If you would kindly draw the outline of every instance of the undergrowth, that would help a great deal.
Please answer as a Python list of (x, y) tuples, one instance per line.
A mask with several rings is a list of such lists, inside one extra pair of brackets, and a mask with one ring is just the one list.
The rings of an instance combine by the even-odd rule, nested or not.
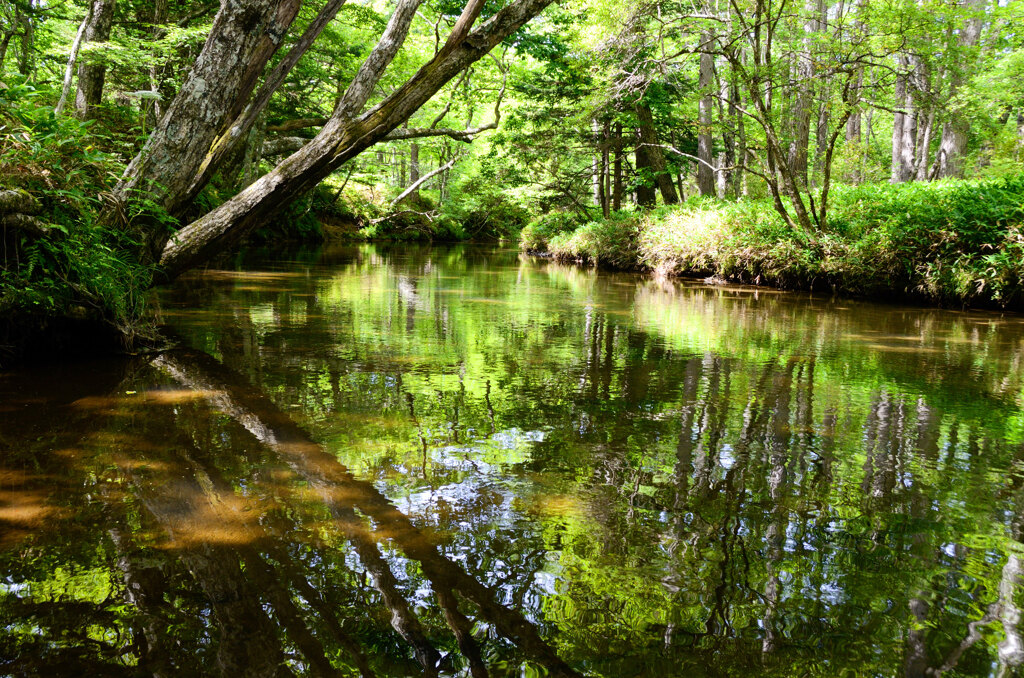
[(1021, 307), (1024, 297), (1024, 175), (996, 180), (845, 186), (836, 188), (827, 227), (812, 240), (788, 227), (766, 200), (726, 202), (699, 198), (644, 214), (628, 212), (613, 214), (611, 218), (581, 224), (564, 215), (549, 215), (535, 220), (522, 231), (521, 245), (524, 249), (546, 251), (554, 257), (622, 268), (639, 268), (667, 274), (713, 276), (729, 280), (789, 288), (828, 289), (849, 294), (906, 296), (946, 304), (986, 305)]
[(139, 320), (152, 272), (131, 254), (138, 246), (125, 231), (101, 225), (99, 215), (109, 204), (109, 192), (122, 168), (112, 157), (100, 150), (90, 124), (65, 116), (55, 116), (47, 93), (24, 83), (13, 83), (0, 91), (0, 189), (22, 189), (40, 203), (36, 217), (43, 231), (34, 233), (22, 229), (4, 228), (0, 264), (0, 320), (20, 316), (94, 319), (116, 328), (130, 342), (141, 327)]

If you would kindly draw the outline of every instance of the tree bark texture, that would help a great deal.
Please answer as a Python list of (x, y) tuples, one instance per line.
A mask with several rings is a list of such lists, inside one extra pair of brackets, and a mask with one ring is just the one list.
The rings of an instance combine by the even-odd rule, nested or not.
[(616, 123), (615, 130), (615, 139), (612, 186), (612, 209), (616, 211), (621, 209), (623, 187), (622, 174), (622, 123)]
[(635, 191), (636, 201), (636, 206), (647, 208), (653, 208), (656, 203), (656, 192), (653, 186), (647, 184), (651, 172), (649, 159), (646, 146), (642, 143), (638, 143), (634, 151), (635, 159), (635, 166), (637, 177), (637, 183)]
[[(966, 153), (970, 123), (961, 112), (954, 107), (950, 112), (949, 117), (943, 126), (942, 136), (938, 156), (937, 177), (942, 178), (951, 177), (958, 178), (963, 176), (964, 166), (964, 157)], [(979, 41), (982, 28), (982, 14), (986, 4), (985, 0), (963, 0), (963, 6), (970, 15), (959, 34), (958, 42), (964, 56), (970, 55)], [(966, 68), (964, 64), (959, 64), (954, 70), (950, 83), (949, 100), (954, 100), (963, 84)]]
[[(75, 104), (75, 116), (81, 119), (89, 119), (95, 116), (95, 107), (101, 102), (106, 70), (106, 65), (93, 63), (82, 63), (78, 69), (78, 80)], [(113, 19), (115, 0), (93, 0), (83, 38), (84, 43), (101, 43), (109, 40)]]
[(664, 152), (660, 143), (654, 123), (652, 111), (646, 103), (637, 104), (636, 111), (638, 117), (641, 143), (646, 149), (646, 155), (652, 171), (654, 175), (654, 179), (665, 204), (678, 204), (678, 196), (666, 163)]
[[(714, 70), (713, 57), (710, 53), (702, 52), (700, 56), (699, 69), (699, 86), (701, 93), (701, 97), (699, 101), (698, 122), (699, 126), (698, 134), (697, 155), (699, 159), (697, 169), (697, 184), (701, 196), (715, 196), (715, 186), (713, 166), (713, 156), (712, 116), (713, 104), (711, 90), (714, 83)], [(712, 39), (710, 32), (705, 32), (701, 38), (702, 44), (708, 45)]]
[(906, 100), (906, 76), (902, 71), (897, 74), (895, 83), (894, 96), (895, 109), (893, 129), (892, 134), (890, 183), (898, 183), (903, 181), (901, 167), (901, 150), (904, 134), (904, 128), (906, 116), (903, 110)]
[[(267, 62), (274, 53), (298, 11), (300, 0), (224, 0), (200, 54), (157, 128), (126, 170), (114, 193), (119, 202), (125, 205), (143, 196), (175, 217), (181, 214), (194, 196), (190, 191), (195, 176), (220, 131), (243, 110)], [(158, 223), (139, 224), (148, 245), (144, 254), (157, 259), (167, 239), (166, 227)]]
[[(351, 117), (362, 108), (384, 69), (364, 64), (329, 121), (312, 141), (233, 198), (179, 231), (163, 250), (160, 262), (164, 275), (172, 277), (236, 242), (264, 219), (299, 195), (313, 188), (339, 166), (368, 148), (398, 127), (458, 73), (481, 58), (548, 5), (553, 0), (517, 0), (494, 15), (472, 33), (467, 27), (460, 36), (450, 37), (444, 48), (409, 80), (379, 104), (359, 117)], [(386, 29), (382, 40), (366, 62), (381, 56), (388, 63), (404, 39), (405, 31), (398, 35)], [(395, 14), (408, 11), (410, 22), (418, 2), (399, 4)], [(463, 12), (474, 11), (475, 0)]]
[[(71, 47), (70, 53), (63, 80), (61, 94), (55, 107), (54, 111), (57, 116), (63, 113), (71, 87), (80, 47), (91, 18), (91, 12), (83, 18)], [(3, 60), (2, 54), (0, 57), (0, 68), (2, 68)]]

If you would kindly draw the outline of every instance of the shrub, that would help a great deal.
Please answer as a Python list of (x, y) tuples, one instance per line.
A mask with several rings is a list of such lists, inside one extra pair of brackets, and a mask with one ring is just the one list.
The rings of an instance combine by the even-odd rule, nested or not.
[(573, 231), (581, 224), (578, 215), (561, 211), (547, 213), (533, 219), (520, 232), (520, 248), (527, 251), (546, 251), (548, 247), (548, 242), (555, 236)]
[(767, 199), (727, 202), (697, 198), (675, 206), (663, 207), (639, 217), (618, 215), (576, 227), (560, 213), (535, 219), (520, 235), (524, 249), (549, 249), (556, 257), (593, 262), (620, 268), (638, 267), (671, 275), (710, 275), (737, 281), (813, 289), (827, 287), (843, 293), (912, 296), (942, 303), (1020, 305), (1024, 290), (1024, 176), (982, 181), (948, 181), (925, 184), (842, 186), (836, 189), (828, 228), (812, 241), (787, 226)]
[(638, 234), (639, 220), (637, 214), (632, 212), (616, 212), (607, 220), (591, 221), (581, 226), (574, 231), (556, 234), (548, 241), (548, 249), (556, 259), (577, 260), (617, 268), (637, 268), (639, 259), (638, 246)]
[[(98, 214), (108, 206), (107, 197), (122, 168), (113, 158), (97, 150), (97, 141), (90, 131), (90, 125), (65, 116), (55, 116), (44, 94), (27, 84), (14, 84), (0, 92), (0, 121), (9, 131), (0, 138), (0, 183), (5, 188), (22, 188), (41, 203), (38, 218), (45, 226), (43, 233), (7, 232), (2, 243), (4, 263), (0, 264), (0, 316), (91, 317), (112, 324), (130, 338), (139, 328), (144, 292), (152, 279), (152, 271), (134, 258), (139, 245), (123, 230), (102, 225)], [(141, 205), (158, 216), (162, 214), (151, 205)]]

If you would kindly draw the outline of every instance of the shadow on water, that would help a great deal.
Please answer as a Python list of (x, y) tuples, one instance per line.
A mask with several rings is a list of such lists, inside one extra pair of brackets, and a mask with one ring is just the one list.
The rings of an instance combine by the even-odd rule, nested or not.
[(152, 358), (0, 375), (0, 672), (16, 675), (610, 675), (1016, 675), (1024, 661), (1020, 631), (1022, 530), (1024, 526), (1024, 325), (1019, 318), (913, 309), (602, 274), (482, 248), (381, 248), (360, 246), (193, 275), (160, 296), (160, 311), (188, 347)]

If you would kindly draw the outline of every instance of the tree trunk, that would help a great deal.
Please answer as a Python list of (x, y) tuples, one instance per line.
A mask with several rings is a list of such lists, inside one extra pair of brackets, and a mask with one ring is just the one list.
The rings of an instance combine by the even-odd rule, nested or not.
[[(167, 19), (168, 0), (155, 0), (151, 17), (151, 39), (156, 40), (164, 36), (166, 32), (162, 26)], [(150, 129), (158, 125), (162, 112), (162, 107), (159, 99), (153, 99), (143, 102), (147, 123)], [(160, 70), (157, 64), (153, 63), (149, 68), (148, 74), (151, 92), (159, 93), (160, 88)]]
[(915, 160), (915, 153), (917, 146), (919, 112), (916, 107), (916, 81), (913, 69), (907, 76), (904, 108), (905, 113), (903, 122), (899, 153), (899, 182), (905, 182), (910, 181), (914, 178), (916, 169)]
[(591, 173), (592, 195), (593, 204), (600, 208), (602, 204), (601, 191), (601, 163), (600, 140), (600, 124), (596, 118), (591, 120), (591, 128), (592, 136), (591, 141), (594, 149), (591, 161)]
[(332, 117), (312, 141), (233, 198), (178, 232), (163, 250), (159, 264), (165, 276), (172, 277), (235, 243), (263, 220), (298, 196), (314, 187), (339, 166), (368, 148), (398, 127), (456, 75), (481, 58), (548, 5), (553, 0), (519, 0), (505, 7), (472, 32), (463, 20), (468, 13), (479, 12), (480, 0), (471, 0), (445, 45), (436, 56), (382, 102), (358, 118), (351, 116), (362, 109), (372, 90), (402, 42), (419, 2), (400, 4), (395, 14), (402, 13), (403, 31), (392, 18), (382, 40), (363, 64)]
[(1017, 134), (1015, 148), (1015, 157), (1018, 162), (1024, 159), (1024, 108), (1018, 108), (1016, 116)]
[(901, 168), (901, 151), (904, 135), (904, 126), (906, 117), (902, 111), (906, 101), (906, 77), (901, 70), (896, 77), (894, 94), (895, 104), (895, 110), (892, 137), (890, 183), (898, 183), (903, 182)]
[(606, 121), (602, 126), (601, 135), (601, 156), (599, 176), (599, 200), (603, 217), (607, 219), (610, 215), (609, 176), (609, 161), (610, 123)]
[(14, 26), (5, 31), (4, 30), (2, 40), (0, 40), (0, 73), (4, 72), (4, 65), (9, 45), (16, 32), (16, 27)]
[(30, 12), (18, 8), (18, 15), (21, 27), (21, 50), (19, 55), (18, 70), (21, 75), (31, 80), (34, 73), (35, 62), (34, 58), (34, 24)]
[[(299, 0), (225, 0), (215, 18), (209, 35), (195, 63), (157, 128), (126, 170), (113, 193), (120, 203), (127, 204), (143, 196), (173, 216), (181, 216), (199, 189), (191, 189), (193, 180), (220, 131), (242, 111), (266, 64), (276, 50), (281, 36), (288, 30), (299, 8)], [(149, 244), (142, 257), (158, 258), (167, 237), (166, 228), (156, 219), (145, 219), (138, 226)]]
[[(713, 161), (712, 112), (713, 106), (711, 89), (714, 83), (714, 73), (713, 56), (707, 52), (702, 52), (700, 56), (699, 69), (699, 86), (701, 93), (699, 103), (698, 122), (699, 126), (697, 154), (698, 158), (697, 175), (698, 190), (701, 196), (715, 196), (715, 188)], [(702, 44), (709, 45), (712, 40), (711, 32), (704, 32), (701, 37)]]
[[(75, 102), (75, 114), (80, 120), (95, 118), (95, 107), (101, 103), (106, 70), (106, 66), (100, 63), (91, 63), (87, 61), (79, 66), (77, 90)], [(84, 43), (101, 43), (109, 40), (112, 24), (115, 5), (115, 0), (93, 0), (84, 36)]]
[[(810, 140), (811, 110), (814, 97), (813, 76), (814, 76), (810, 53), (810, 43), (813, 39), (812, 34), (816, 29), (817, 21), (808, 16), (804, 24), (804, 48), (797, 60), (796, 67), (797, 89), (791, 117), (791, 137), (788, 156), (788, 164), (799, 187), (804, 189), (808, 188), (808, 152)], [(808, 15), (813, 7), (813, 0), (808, 0)]]
[[(970, 124), (961, 111), (954, 107), (949, 111), (949, 117), (943, 126), (943, 131), (939, 149), (937, 174), (939, 178), (953, 177), (958, 178), (963, 176), (964, 167), (963, 162), (967, 147)], [(961, 59), (972, 53), (979, 40), (982, 27), (982, 15), (986, 4), (985, 0), (963, 0), (963, 6), (968, 14), (965, 26), (960, 30), (958, 42), (962, 50)], [(968, 57), (967, 64), (961, 63), (951, 77), (948, 101), (954, 100), (963, 84), (964, 75), (970, 73), (970, 67), (977, 57)]]
[(635, 156), (635, 166), (637, 177), (637, 183), (635, 191), (635, 197), (636, 205), (643, 208), (653, 208), (656, 204), (656, 192), (653, 186), (647, 184), (651, 177), (651, 168), (646, 145), (638, 141), (634, 152)]
[(260, 163), (263, 156), (263, 149), (265, 138), (266, 121), (265, 116), (261, 116), (260, 121), (249, 131), (246, 147), (245, 157), (243, 161), (241, 177), (238, 186), (239, 190), (246, 188), (258, 178), (259, 174)]
[(622, 162), (623, 148), (622, 127), (621, 123), (616, 123), (615, 130), (615, 139), (612, 187), (612, 210), (617, 211), (621, 210), (623, 188), (622, 173)]
[[(419, 144), (415, 141), (411, 141), (410, 146), (409, 175), (409, 185), (416, 186), (420, 179), (419, 149), (420, 150)], [(418, 186), (412, 193), (414, 196), (418, 196)]]
[[(65, 107), (72, 83), (76, 64), (81, 43), (91, 19), (91, 13), (87, 13), (79, 27), (74, 40), (71, 46), (70, 52), (63, 80), (61, 93), (54, 110), (56, 115), (62, 114)], [(3, 60), (0, 56), (0, 68), (2, 65)]]
[(653, 172), (655, 181), (665, 204), (678, 204), (678, 197), (670, 174), (667, 169), (664, 153), (658, 138), (654, 123), (652, 111), (647, 104), (639, 103), (636, 108), (639, 124), (641, 144), (646, 147), (646, 156)]

